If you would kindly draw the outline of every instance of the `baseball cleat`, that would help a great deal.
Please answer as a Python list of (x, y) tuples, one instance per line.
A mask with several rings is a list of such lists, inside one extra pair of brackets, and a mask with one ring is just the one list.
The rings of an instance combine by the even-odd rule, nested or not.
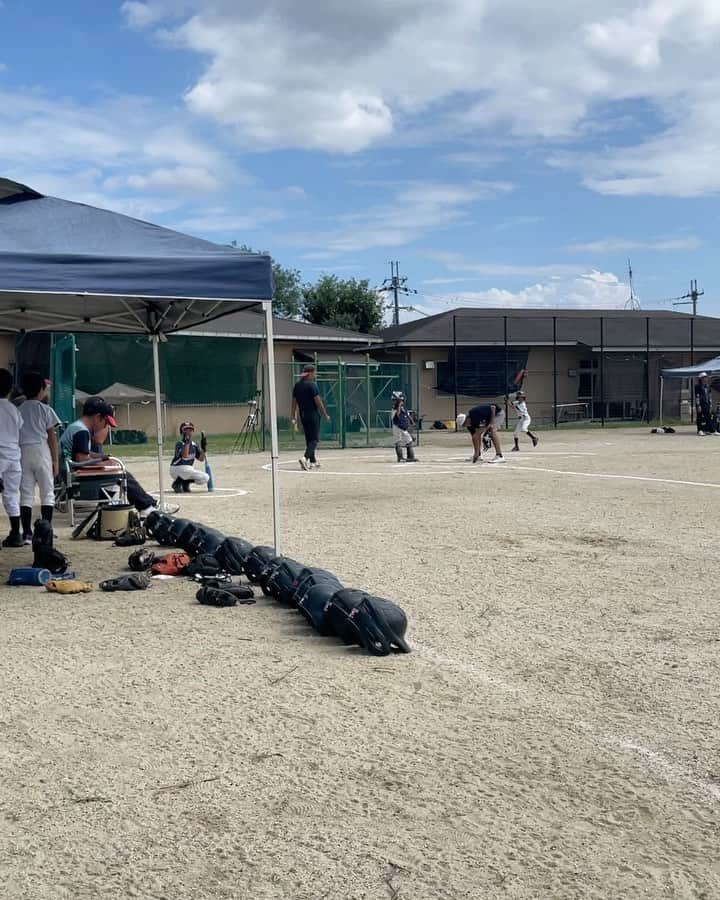
[(300, 458), (298, 461), (300, 466), (303, 471), (309, 471), (308, 463), (307, 462), (304, 458)]

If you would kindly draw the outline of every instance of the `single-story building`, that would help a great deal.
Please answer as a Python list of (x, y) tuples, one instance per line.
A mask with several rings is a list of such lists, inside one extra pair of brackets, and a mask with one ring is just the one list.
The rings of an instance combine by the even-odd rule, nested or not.
[[(523, 385), (528, 394), (528, 405), (535, 418), (546, 422), (591, 419), (637, 419), (658, 414), (660, 368), (697, 362), (720, 353), (720, 319), (665, 310), (512, 309), (506, 308), (482, 309), (460, 308), (382, 330), (382, 349), (372, 354), (378, 358), (415, 363), (420, 371), (421, 407), (425, 422), (450, 419), (478, 401), (505, 400), (524, 376)], [(665, 385), (664, 415), (679, 418), (689, 414), (688, 384)]]

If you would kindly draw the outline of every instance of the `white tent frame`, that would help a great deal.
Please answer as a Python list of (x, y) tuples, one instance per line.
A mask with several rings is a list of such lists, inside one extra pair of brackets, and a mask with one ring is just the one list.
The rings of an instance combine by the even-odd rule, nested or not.
[[(267, 351), (271, 446), (271, 462), (274, 550), (279, 555), (281, 542), (280, 534), (279, 453), (272, 301), (228, 297), (215, 301), (205, 298), (191, 298), (185, 297), (101, 294), (82, 292), (72, 296), (90, 300), (118, 300), (124, 310), (92, 317), (90, 329), (87, 319), (76, 314), (35, 310), (29, 305), (23, 305), (22, 298), (26, 296), (37, 296), (39, 292), (31, 291), (3, 290), (0, 285), (0, 293), (18, 295), (18, 308), (0, 309), (0, 329), (8, 333), (60, 331), (75, 331), (101, 333), (143, 333), (148, 335), (152, 344), (156, 422), (159, 496), (160, 504), (164, 503), (163, 425), (159, 359), (159, 343), (168, 336), (159, 328), (175, 301), (189, 302), (186, 312), (198, 300), (209, 307), (204, 316), (210, 320), (220, 303), (231, 302), (245, 303), (246, 307), (262, 305), (265, 315), (265, 339)], [(153, 329), (149, 330), (140, 314), (142, 308), (133, 309), (132, 301), (165, 305), (165, 313), (160, 316)], [(27, 319), (32, 319), (34, 313), (43, 324), (33, 324)], [(179, 330), (182, 314), (174, 324), (173, 332)], [(56, 292), (43, 292), (42, 296), (52, 297)], [(56, 297), (68, 296), (65, 292), (57, 292)], [(20, 317), (26, 321), (25, 326), (18, 323)], [(193, 326), (184, 326), (190, 331)]]

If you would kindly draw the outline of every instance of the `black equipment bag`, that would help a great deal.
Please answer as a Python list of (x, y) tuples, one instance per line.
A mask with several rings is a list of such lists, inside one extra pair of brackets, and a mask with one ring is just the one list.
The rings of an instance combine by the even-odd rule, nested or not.
[(193, 554), (206, 553), (210, 553), (214, 554), (225, 539), (225, 535), (215, 529), (198, 524), (196, 532), (189, 538), (187, 552)]
[(170, 532), (174, 519), (171, 515), (161, 514), (155, 525), (154, 523), (152, 534), (156, 542), (162, 546), (174, 546)]
[(182, 530), (175, 530), (177, 545), (179, 548), (186, 552), (190, 552), (190, 548), (192, 545), (199, 526), (196, 522), (188, 521)]
[(233, 575), (238, 575), (243, 574), (244, 568), (244, 563), (253, 548), (252, 544), (242, 538), (236, 537), (226, 537), (215, 553), (216, 558), (225, 571)]
[(334, 594), (327, 612), (328, 619), (335, 633), (347, 644), (358, 644), (373, 655), (383, 656), (395, 652), (410, 653), (410, 648), (404, 638), (407, 627), (407, 618), (403, 610), (396, 604), (390, 601), (370, 595), (362, 591), (344, 588)]
[(189, 519), (181, 518), (175, 518), (169, 528), (169, 535), (173, 546), (177, 547), (181, 547), (180, 540), (182, 534), (188, 525), (192, 524)]
[(291, 604), (298, 583), (298, 579), (301, 573), (307, 569), (304, 565), (289, 557), (280, 557), (278, 563), (274, 565), (271, 573), (266, 581), (266, 587), (267, 593), (280, 603)]
[(262, 575), (268, 566), (275, 558), (275, 551), (273, 547), (259, 545), (253, 547), (244, 562), (244, 571), (250, 581), (255, 584), (260, 584)]
[(321, 580), (310, 585), (300, 598), (298, 604), (298, 609), (317, 632), (322, 635), (329, 636), (334, 634), (333, 627), (328, 615), (333, 595), (342, 587), (339, 582), (331, 580)]
[(210, 554), (199, 554), (185, 568), (185, 574), (192, 577), (199, 575), (206, 577), (218, 576), (225, 573), (214, 555)]
[(303, 597), (313, 585), (323, 582), (329, 582), (335, 585), (335, 589), (338, 590), (344, 586), (333, 573), (323, 569), (312, 567), (306, 567), (299, 575), (295, 592), (292, 599), (292, 605), (299, 607)]
[(60, 574), (67, 571), (69, 563), (68, 559), (59, 551), (54, 548), (54, 533), (51, 525), (47, 520), (39, 519), (34, 524), (32, 547), (34, 556), (33, 567), (47, 569), (53, 574)]

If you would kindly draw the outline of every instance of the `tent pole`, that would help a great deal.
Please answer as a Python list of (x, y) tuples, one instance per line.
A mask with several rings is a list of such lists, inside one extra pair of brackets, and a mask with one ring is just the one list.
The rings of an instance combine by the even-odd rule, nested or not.
[(164, 502), (163, 465), (163, 423), (161, 403), (159, 357), (159, 334), (151, 335), (153, 362), (155, 399), (156, 421), (158, 469), (159, 499), (159, 505), (162, 509)]
[(660, 421), (660, 426), (663, 427), (663, 402), (664, 384), (664, 380), (661, 374), (660, 379), (660, 413), (659, 417)]
[(276, 555), (280, 555), (280, 509), (278, 464), (279, 454), (279, 447), (277, 421), (277, 406), (275, 373), (274, 340), (272, 313), (272, 301), (263, 301), (265, 314), (266, 332), (266, 347), (268, 366), (268, 384), (270, 415), (272, 489), (273, 503), (273, 531), (274, 547)]

